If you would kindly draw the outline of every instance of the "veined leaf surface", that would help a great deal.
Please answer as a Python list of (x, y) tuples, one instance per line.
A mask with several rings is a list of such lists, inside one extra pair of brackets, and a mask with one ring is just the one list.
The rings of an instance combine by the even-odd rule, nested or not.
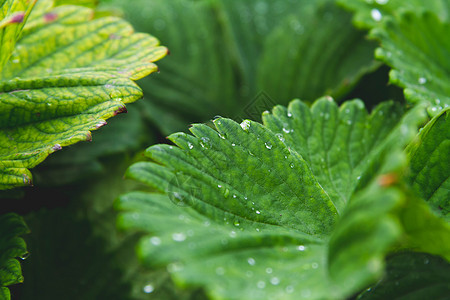
[(435, 212), (440, 214), (449, 222), (450, 204), (450, 168), (450, 160), (449, 156), (450, 150), (450, 109), (447, 108), (431, 120), (421, 131), (417, 142), (410, 144), (407, 150), (409, 154), (411, 171), (410, 174), (410, 180), (417, 193), (428, 202)]
[(24, 240), (20, 236), (28, 232), (28, 228), (21, 217), (13, 213), (9, 213), (0, 215), (0, 299), (10, 300), (10, 293), (7, 286), (14, 284), (23, 282), (23, 277), (21, 273), (21, 267), (17, 258), (25, 258), (28, 254)]
[[(401, 150), (414, 136), (418, 126), (424, 119), (424, 107), (418, 107), (403, 115), (401, 107), (391, 102), (380, 105), (369, 116), (360, 100), (348, 102), (339, 108), (331, 99), (320, 99), (310, 108), (300, 100), (292, 101), (288, 108), (276, 106), (272, 114), (263, 114), (264, 125), (246, 120), (240, 124), (220, 117), (214, 121), (217, 131), (208, 126), (197, 124), (190, 129), (193, 135), (178, 133), (168, 137), (178, 146), (158, 145), (147, 148), (147, 155), (156, 162), (140, 162), (130, 167), (127, 176), (166, 192), (167, 195), (141, 192), (130, 193), (118, 198), (117, 207), (125, 212), (119, 218), (119, 227), (149, 232), (138, 245), (138, 254), (147, 267), (161, 267), (166, 265), (177, 283), (183, 286), (202, 286), (210, 297), (217, 299), (333, 299), (347, 297), (376, 280), (382, 274), (384, 254), (408, 231), (399, 212), (416, 201), (405, 193), (403, 185), (385, 178), (400, 178), (406, 160)], [(340, 147), (339, 158), (329, 150)]]
[(432, 103), (428, 110), (431, 115), (436, 115), (441, 109), (450, 106), (450, 56), (450, 42), (447, 37), (450, 30), (449, 20), (443, 21), (438, 18), (436, 14), (427, 11), (423, 12), (408, 11), (395, 18), (387, 18), (381, 27), (377, 27), (371, 31), (371, 35), (381, 41), (381, 47), (376, 50), (376, 57), (384, 61), (394, 69), (390, 73), (390, 82), (405, 88), (404, 92), (406, 99), (413, 103), (424, 102)]
[(142, 91), (133, 81), (158, 70), (153, 62), (163, 57), (167, 52), (166, 48), (158, 46), (158, 40), (146, 34), (134, 33), (132, 27), (126, 22), (113, 16), (92, 20), (93, 10), (78, 6), (59, 6), (52, 8), (52, 1), (43, 1), (38, 3), (23, 31), (22, 35), (10, 57), (0, 72), (0, 190), (31, 183), (31, 175), (28, 169), (33, 167), (45, 159), (47, 155), (67, 145), (91, 138), (90, 131), (107, 124), (104, 120), (126, 110), (124, 103), (133, 102), (142, 96)]

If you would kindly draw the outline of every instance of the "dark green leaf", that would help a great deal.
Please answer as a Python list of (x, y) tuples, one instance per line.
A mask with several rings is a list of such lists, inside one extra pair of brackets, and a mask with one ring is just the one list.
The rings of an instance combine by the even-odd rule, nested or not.
[(25, 259), (28, 254), (24, 240), (20, 236), (28, 232), (28, 229), (21, 217), (13, 213), (8, 213), (6, 214), (0, 215), (0, 299), (10, 299), (10, 294), (7, 286), (14, 284), (23, 282), (23, 278), (20, 264), (17, 258)]
[(357, 300), (364, 300), (387, 299), (398, 300), (403, 299), (414, 300), (431, 299), (442, 300), (447, 299), (450, 292), (450, 264), (446, 261), (439, 257), (423, 253), (402, 252), (393, 255), (388, 258), (387, 263), (386, 273), (381, 281), (358, 296)]
[[(396, 181), (386, 184), (386, 177), (399, 178), (407, 160), (400, 151), (411, 140), (424, 117), (424, 109), (419, 107), (401, 117), (402, 111), (392, 103), (382, 104), (369, 116), (360, 101), (350, 102), (340, 108), (330, 99), (320, 99), (310, 108), (298, 100), (291, 103), (289, 109), (279, 106), (275, 108), (273, 114), (262, 116), (266, 126), (247, 120), (239, 124), (227, 119), (219, 118), (214, 121), (217, 131), (205, 125), (195, 125), (190, 129), (195, 136), (179, 133), (169, 137), (178, 146), (158, 145), (148, 148), (147, 155), (157, 162), (141, 162), (134, 165), (127, 172), (128, 176), (161, 190), (168, 195), (136, 192), (124, 195), (117, 201), (117, 208), (127, 211), (119, 216), (119, 226), (149, 232), (138, 245), (138, 254), (146, 266), (155, 268), (167, 265), (175, 281), (181, 286), (202, 286), (210, 297), (220, 299), (295, 299), (306, 298), (315, 299), (347, 297), (374, 281), (382, 274), (384, 254), (404, 236), (412, 236), (419, 230), (424, 231), (425, 225), (409, 226), (404, 214), (405, 208), (416, 204)], [(321, 150), (341, 146), (340, 155), (354, 155), (362, 162), (357, 174), (349, 174), (347, 163), (321, 163), (321, 157), (330, 157)], [(357, 146), (356, 140), (366, 137), (367, 150)], [(448, 229), (437, 226), (431, 230), (438, 235)], [(429, 220), (439, 225), (431, 214)], [(423, 247), (434, 248), (436, 242)], [(282, 122), (277, 133), (277, 121)], [(334, 174), (330, 178), (323, 174)]]
[(404, 93), (406, 99), (414, 103), (423, 102), (431, 103), (429, 114), (436, 115), (441, 109), (450, 106), (450, 87), (448, 83), (450, 79), (450, 42), (447, 36), (450, 31), (450, 22), (442, 21), (434, 14), (430, 12), (415, 12), (409, 11), (399, 15), (396, 19), (387, 18), (383, 24), (372, 31), (371, 35), (381, 41), (381, 48), (376, 49), (376, 57), (384, 61), (393, 68), (390, 74), (390, 82), (405, 88)]
[(410, 145), (408, 148), (411, 169), (410, 178), (411, 183), (419, 195), (428, 202), (435, 212), (440, 214), (449, 222), (448, 216), (450, 212), (450, 168), (450, 160), (449, 156), (450, 150), (450, 109), (446, 109), (436, 116), (421, 130), (418, 140)]

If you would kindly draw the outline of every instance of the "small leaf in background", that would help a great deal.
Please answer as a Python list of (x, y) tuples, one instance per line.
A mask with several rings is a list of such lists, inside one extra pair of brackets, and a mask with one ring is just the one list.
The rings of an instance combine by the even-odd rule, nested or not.
[(11, 57), (2, 70), (0, 76), (0, 159), (1, 163), (0, 180), (0, 190), (32, 183), (29, 169), (40, 163), (50, 154), (70, 144), (91, 139), (90, 130), (94, 130), (105, 124), (104, 120), (126, 110), (124, 103), (133, 102), (142, 96), (142, 91), (133, 81), (158, 70), (153, 62), (163, 57), (166, 53), (166, 48), (158, 46), (158, 40), (146, 34), (134, 33), (132, 27), (123, 20), (113, 17), (108, 17), (92, 20), (93, 10), (78, 6), (58, 6), (51, 9), (52, 1), (42, 1), (37, 4), (36, 9), (31, 15), (20, 39), (17, 43)]
[[(311, 100), (327, 94), (331, 94), (342, 99), (363, 75), (377, 68), (380, 64), (374, 60), (372, 53), (375, 48), (375, 43), (366, 39), (363, 34), (352, 27), (350, 14), (337, 7), (333, 1), (284, 1), (228, 0), (198, 1), (180, 0), (168, 1), (160, 0), (154, 1), (141, 0), (130, 3), (119, 1), (112, 2), (124, 10), (124, 14), (138, 30), (155, 33), (171, 51), (171, 57), (161, 62), (161, 74), (141, 81), (148, 107), (147, 113), (164, 134), (185, 129), (192, 122), (206, 121), (217, 115), (238, 119), (251, 118), (259, 119), (262, 111), (276, 104), (286, 104), (295, 97)], [(259, 94), (264, 91), (272, 99), (271, 104), (250, 115), (246, 108), (259, 105), (254, 103)]]
[(442, 300), (447, 299), (450, 292), (450, 264), (442, 258), (424, 253), (402, 252), (391, 255), (387, 260), (386, 272), (381, 281), (369, 288), (358, 296), (356, 300), (394, 299), (392, 300), (403, 299), (414, 300), (431, 299)]
[(435, 212), (441, 215), (445, 220), (449, 221), (450, 205), (450, 168), (450, 160), (449, 156), (450, 150), (450, 109), (446, 109), (432, 119), (420, 132), (418, 140), (410, 145), (407, 149), (409, 155), (411, 171), (409, 175), (411, 183), (417, 193), (424, 199), (425, 199)]
[(28, 253), (25, 242), (21, 236), (29, 232), (28, 228), (21, 217), (14, 213), (0, 214), (0, 299), (10, 300), (10, 293), (8, 287), (10, 285), (23, 282), (23, 278), (20, 263), (17, 259), (25, 259), (28, 255)]
[(450, 19), (450, 7), (448, 1), (444, 0), (430, 0), (426, 1), (418, 0), (337, 0), (337, 3), (354, 13), (353, 21), (358, 28), (370, 29), (379, 26), (386, 17), (393, 16), (397, 17), (401, 13), (406, 10), (413, 11), (424, 11), (424, 10), (432, 12), (439, 16), (440, 19), (444, 21)]
[[(167, 266), (177, 284), (186, 287), (203, 287), (208, 295), (215, 299), (301, 299), (345, 298), (375, 281), (383, 273), (384, 257), (391, 247), (399, 243), (410, 228), (403, 228), (402, 211), (416, 201), (395, 182), (380, 181), (388, 176), (399, 179), (407, 161), (401, 151), (414, 136), (418, 126), (425, 118), (423, 106), (404, 114), (395, 103), (383, 103), (368, 116), (362, 103), (357, 100), (346, 103), (340, 108), (330, 99), (320, 99), (310, 108), (298, 100), (291, 102), (288, 108), (277, 106), (272, 114), (264, 114), (263, 119), (266, 126), (247, 120), (239, 124), (228, 119), (220, 118), (214, 121), (217, 131), (205, 125), (192, 125), (192, 135), (178, 133), (168, 137), (178, 146), (160, 145), (152, 146), (145, 153), (156, 162), (140, 162), (130, 167), (127, 176), (165, 192), (169, 195), (141, 192), (134, 192), (121, 196), (117, 202), (117, 209), (124, 211), (118, 218), (119, 227), (148, 232), (138, 245), (138, 254), (145, 266), (152, 268)], [(324, 161), (331, 156), (322, 150), (340, 147), (340, 165), (337, 160)], [(342, 160), (342, 156), (354, 156), (355, 161)], [(414, 229), (425, 231), (426, 225), (421, 224)], [(432, 228), (438, 234), (447, 229)]]
[(450, 79), (450, 43), (447, 37), (450, 30), (450, 21), (442, 21), (434, 14), (430, 12), (415, 12), (409, 11), (399, 15), (396, 19), (389, 18), (384, 21), (381, 27), (377, 27), (371, 31), (371, 35), (381, 41), (381, 47), (376, 50), (376, 57), (382, 60), (394, 69), (390, 72), (390, 82), (405, 88), (404, 93), (407, 100), (414, 103), (423, 102), (432, 103), (428, 110), (431, 115), (436, 115), (441, 109), (450, 106), (450, 87), (448, 83)]

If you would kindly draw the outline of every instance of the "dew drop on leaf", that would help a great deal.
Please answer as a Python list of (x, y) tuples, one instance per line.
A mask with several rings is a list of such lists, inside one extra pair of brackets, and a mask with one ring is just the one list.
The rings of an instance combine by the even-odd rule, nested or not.
[(290, 294), (294, 292), (294, 287), (290, 285), (285, 288), (286, 293)]
[(270, 283), (273, 285), (278, 285), (280, 283), (280, 279), (277, 277), (273, 277), (270, 279)]
[(382, 15), (380, 11), (377, 9), (372, 9), (371, 11), (371, 15), (372, 19), (378, 22), (379, 21), (382, 19)]
[(151, 237), (150, 240), (151, 244), (152, 244), (156, 246), (157, 246), (161, 244), (161, 239), (159, 237), (153, 236), (155, 237)]
[(249, 120), (246, 120), (242, 121), (241, 125), (242, 129), (246, 132), (248, 132), (248, 131), (250, 128), (250, 122)]
[(201, 147), (205, 149), (207, 149), (211, 148), (211, 144), (210, 139), (206, 137), (202, 137), (200, 143)]
[(270, 142), (266, 142), (265, 145), (266, 148), (270, 150), (271, 148), (272, 150), (272, 144)]
[(247, 261), (249, 265), (254, 266), (256, 262), (255, 259), (250, 257), (250, 258), (247, 259)]
[(257, 283), (257, 287), (261, 289), (265, 288), (266, 284), (264, 281), (258, 281)]
[(421, 77), (418, 79), (418, 83), (422, 85), (426, 83), (427, 81), (427, 79), (423, 77)]
[(273, 270), (271, 269), (273, 268), (266, 268), (266, 272), (267, 274), (271, 274)]
[(172, 239), (177, 242), (181, 242), (185, 240), (186, 239), (186, 235), (183, 233), (175, 233), (173, 234), (172, 235)]
[(147, 293), (148, 294), (153, 292), (154, 290), (154, 286), (152, 284), (148, 284), (144, 286), (143, 289), (144, 293)]
[(192, 143), (188, 142), (188, 147), (189, 149), (193, 149), (194, 147), (194, 145)]

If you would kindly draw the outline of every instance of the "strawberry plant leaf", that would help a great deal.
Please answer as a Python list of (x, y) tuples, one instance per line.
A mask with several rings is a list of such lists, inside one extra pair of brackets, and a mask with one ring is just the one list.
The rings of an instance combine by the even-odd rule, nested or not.
[[(264, 51), (258, 66), (257, 81), (257, 87), (276, 97), (276, 104), (284, 104), (296, 97), (311, 101), (323, 95), (331, 95), (335, 98), (340, 98), (350, 91), (363, 75), (372, 71), (380, 65), (369, 53), (374, 52), (375, 44), (365, 38), (366, 33), (356, 30), (351, 24), (351, 18), (349, 14), (336, 6), (334, 2), (326, 2), (321, 5), (313, 5), (309, 10), (302, 7), (300, 14), (291, 15), (285, 18), (281, 24), (268, 35), (263, 46)], [(296, 80), (285, 80), (288, 76)]]
[(430, 298), (435, 299), (445, 299), (450, 292), (450, 264), (442, 258), (424, 253), (400, 252), (389, 257), (386, 264), (386, 272), (382, 279), (374, 286), (369, 288), (357, 297), (358, 300), (393, 299), (406, 299), (417, 300)]
[(123, 20), (113, 17), (108, 17), (92, 20), (93, 10), (78, 6), (58, 6), (49, 10), (49, 1), (43, 1), (32, 14), (10, 58), (0, 73), (0, 159), (1, 163), (0, 180), (0, 190), (28, 184), (32, 181), (29, 169), (40, 163), (51, 153), (65, 146), (92, 138), (90, 131), (105, 125), (105, 120), (125, 110), (124, 103), (133, 102), (142, 96), (142, 91), (133, 81), (158, 70), (153, 62), (163, 57), (166, 53), (166, 48), (158, 46), (158, 40), (146, 34), (134, 33), (130, 25)]
[[(272, 108), (277, 103), (286, 104), (295, 97), (312, 100), (329, 93), (337, 97), (342, 97), (361, 75), (379, 66), (371, 54), (376, 45), (367, 39), (350, 24), (351, 15), (335, 6), (333, 1), (253, 1), (228, 0), (198, 1), (178, 0), (169, 2), (161, 0), (149, 1), (139, 0), (130, 5), (122, 1), (113, 2), (124, 9), (126, 15), (139, 30), (156, 33), (171, 50), (171, 58), (161, 62), (161, 75), (142, 80), (144, 94), (150, 99), (148, 112), (153, 121), (166, 134), (184, 129), (190, 122), (208, 120), (218, 114), (232, 118), (244, 118), (259, 119), (261, 110)], [(257, 97), (263, 90), (268, 96), (267, 102)], [(340, 24), (332, 27), (335, 31), (321, 24)], [(331, 77), (331, 68), (340, 72)], [(179, 65), (185, 65), (181, 73)], [(273, 78), (284, 78), (278, 81)]]
[(0, 215), (0, 299), (10, 299), (10, 293), (7, 286), (14, 284), (23, 282), (23, 277), (21, 271), (21, 267), (18, 258), (25, 259), (28, 254), (24, 240), (20, 236), (28, 232), (28, 228), (21, 217), (13, 213), (9, 213)]
[(450, 202), (450, 172), (448, 167), (450, 164), (448, 153), (450, 153), (450, 109), (447, 108), (435, 117), (423, 128), (419, 134), (419, 139), (407, 148), (409, 154), (411, 171), (410, 174), (410, 181), (415, 190), (421, 197), (427, 201), (434, 211), (442, 215), (449, 222)]
[(406, 99), (413, 103), (428, 102), (432, 104), (428, 110), (431, 115), (436, 115), (441, 109), (450, 106), (450, 88), (448, 84), (450, 77), (449, 71), (450, 67), (450, 43), (446, 37), (450, 31), (450, 21), (442, 21), (434, 14), (430, 12), (415, 12), (409, 11), (401, 14), (396, 19), (388, 18), (381, 26), (372, 30), (371, 35), (381, 41), (381, 48), (377, 49), (375, 55), (394, 69), (390, 73), (390, 82), (405, 88), (404, 92)]
[(417, 11), (418, 10), (426, 10), (435, 13), (442, 20), (448, 20), (450, 16), (450, 7), (448, 1), (444, 0), (428, 0), (430, 1), (412, 0), (408, 1), (402, 0), (336, 0), (340, 5), (354, 12), (354, 16), (353, 20), (355, 25), (360, 28), (370, 29), (379, 26), (386, 16), (398, 16), (402, 11), (409, 10)]
[[(146, 154), (156, 162), (140, 162), (130, 167), (126, 175), (162, 191), (167, 195), (144, 192), (134, 192), (121, 196), (117, 202), (117, 208), (124, 211), (118, 219), (119, 227), (149, 232), (138, 245), (138, 255), (147, 267), (161, 267), (167, 265), (174, 279), (180, 286), (202, 286), (210, 297), (224, 299), (259, 299), (263, 297), (278, 299), (315, 299), (347, 297), (376, 280), (382, 274), (384, 254), (407, 233), (414, 234), (401, 213), (415, 201), (394, 178), (400, 178), (406, 162), (402, 149), (414, 136), (418, 125), (425, 119), (424, 108), (418, 107), (403, 115), (401, 109), (393, 103), (382, 104), (369, 116), (360, 101), (356, 100), (344, 105), (339, 109), (331, 99), (320, 99), (310, 108), (297, 99), (286, 108), (277, 105), (272, 115), (264, 114), (263, 119), (266, 126), (247, 120), (239, 124), (228, 119), (220, 118), (214, 121), (217, 131), (206, 125), (192, 125), (193, 136), (181, 132), (168, 137), (178, 146), (156, 145), (148, 148)], [(354, 152), (358, 160), (363, 162), (357, 173), (349, 173), (347, 165), (321, 164), (322, 151), (317, 155), (308, 151), (318, 151), (323, 147), (342, 147), (341, 156)], [(291, 118), (295, 122), (288, 125), (281, 124), (281, 131), (277, 132), (277, 121)], [(361, 138), (366, 137), (369, 146), (365, 150)], [(436, 234), (446, 230), (437, 225)], [(298, 131), (298, 138), (288, 138)], [(345, 180), (335, 180), (340, 173)], [(416, 229), (424, 231), (422, 222)], [(322, 174), (334, 174), (328, 179)]]

